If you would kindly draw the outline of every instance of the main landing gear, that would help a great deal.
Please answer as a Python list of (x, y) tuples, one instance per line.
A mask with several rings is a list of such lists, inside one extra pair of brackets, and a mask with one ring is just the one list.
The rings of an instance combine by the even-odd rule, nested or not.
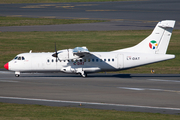
[(87, 77), (87, 73), (83, 71), (79, 74), (84, 78)]
[(82, 69), (84, 68), (75, 68), (75, 73), (80, 74), (83, 78), (87, 77), (87, 73)]

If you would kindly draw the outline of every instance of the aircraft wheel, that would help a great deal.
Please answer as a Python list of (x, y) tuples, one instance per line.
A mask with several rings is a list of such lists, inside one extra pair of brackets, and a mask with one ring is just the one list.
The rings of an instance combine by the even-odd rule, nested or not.
[(84, 73), (85, 77), (87, 77), (87, 73)]
[(19, 74), (15, 74), (15, 77), (19, 77), (20, 75)]
[(81, 75), (83, 78), (87, 77), (87, 73), (83, 72), (85, 73), (81, 73)]

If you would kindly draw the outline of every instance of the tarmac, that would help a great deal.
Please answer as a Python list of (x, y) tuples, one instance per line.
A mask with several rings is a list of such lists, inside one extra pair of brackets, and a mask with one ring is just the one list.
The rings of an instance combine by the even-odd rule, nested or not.
[(20, 77), (15, 77), (13, 72), (5, 71), (0, 71), (0, 102), (14, 103), (23, 104), (37, 104), (51, 106), (62, 106), (73, 107), (90, 108), (101, 109), (116, 110), (125, 111), (146, 112), (168, 114), (180, 114), (180, 103), (179, 105), (180, 97), (180, 75), (178, 74), (108, 74), (104, 73), (88, 74), (88, 78), (82, 78), (81, 76), (73, 74), (53, 73), (22, 73)]

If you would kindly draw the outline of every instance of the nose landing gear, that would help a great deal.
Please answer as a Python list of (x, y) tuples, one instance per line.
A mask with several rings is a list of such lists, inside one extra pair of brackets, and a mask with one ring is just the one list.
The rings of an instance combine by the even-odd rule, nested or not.
[(15, 72), (15, 77), (19, 77), (20, 76), (20, 72)]

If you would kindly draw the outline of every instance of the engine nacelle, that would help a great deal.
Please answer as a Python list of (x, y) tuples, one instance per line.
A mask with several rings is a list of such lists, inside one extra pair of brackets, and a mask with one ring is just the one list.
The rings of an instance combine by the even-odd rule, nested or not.
[(78, 56), (73, 54), (73, 49), (66, 49), (64, 50), (58, 51), (58, 58), (61, 60), (66, 60), (73, 59), (77, 59), (80, 57)]

